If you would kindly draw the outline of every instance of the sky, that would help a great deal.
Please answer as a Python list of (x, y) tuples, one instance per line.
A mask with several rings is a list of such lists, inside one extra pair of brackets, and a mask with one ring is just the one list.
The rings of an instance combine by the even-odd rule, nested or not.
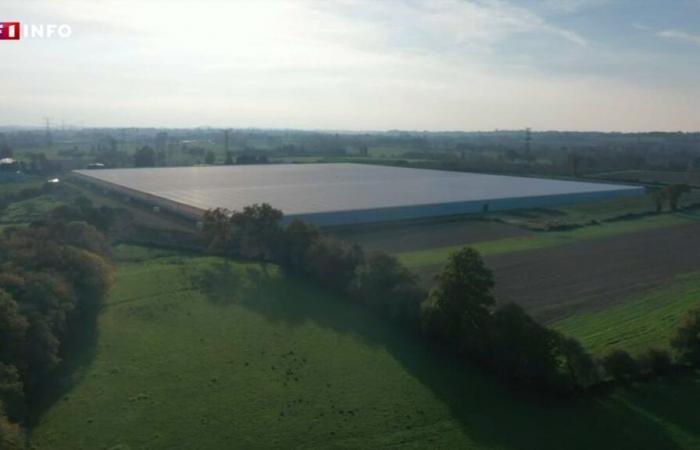
[(18, 41), (0, 40), (0, 126), (40, 126), (46, 116), (54, 123), (90, 127), (176, 127), (291, 128), (347, 130), (482, 130), (505, 129), (631, 131), (700, 131), (700, 0), (237, 0), (2, 0), (0, 22), (20, 21), (24, 25), (68, 24), (72, 31), (69, 38), (23, 38)]

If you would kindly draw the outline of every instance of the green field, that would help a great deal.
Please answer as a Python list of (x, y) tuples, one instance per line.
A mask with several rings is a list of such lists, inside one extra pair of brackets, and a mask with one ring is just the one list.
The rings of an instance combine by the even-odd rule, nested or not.
[[(557, 206), (556, 208), (540, 208), (499, 212), (490, 213), (487, 217), (496, 218), (506, 223), (538, 231), (555, 229), (562, 226), (578, 226), (587, 225), (594, 221), (601, 222), (615, 220), (631, 215), (653, 214), (655, 210), (655, 204), (649, 196), (644, 195), (589, 202), (575, 203)], [(687, 207), (700, 202), (700, 193), (695, 192), (682, 196), (680, 202), (680, 207)]]
[[(641, 231), (692, 223), (697, 221), (700, 217), (697, 212), (682, 212), (648, 217), (635, 220), (612, 222), (573, 229), (569, 231), (551, 232), (542, 232), (531, 236), (517, 237), (477, 243), (470, 245), (484, 255), (491, 255), (554, 247), (584, 240), (606, 237)], [(411, 252), (404, 252), (395, 254), (402, 263), (412, 268), (437, 265), (443, 263), (451, 253), (461, 248), (462, 244), (451, 246)]]
[(42, 178), (36, 178), (32, 177), (27, 179), (27, 180), (15, 182), (0, 182), (0, 196), (8, 194), (13, 194), (21, 190), (31, 188), (39, 188), (44, 184), (45, 180)]
[(11, 204), (5, 209), (0, 212), (0, 223), (8, 224), (23, 223), (28, 222), (46, 217), (49, 212), (64, 203), (52, 195), (40, 195), (40, 196)]
[(696, 170), (691, 173), (684, 171), (665, 171), (643, 170), (626, 170), (624, 171), (606, 172), (590, 175), (591, 178), (595, 178), (633, 182), (657, 183), (674, 184), (687, 184), (696, 186), (700, 185), (700, 175)]
[(666, 285), (629, 299), (625, 299), (618, 305), (597, 312), (575, 315), (549, 325), (562, 332), (575, 337), (590, 351), (597, 356), (601, 356), (612, 350), (621, 349), (626, 350), (633, 354), (638, 354), (650, 348), (669, 348), (669, 340), (682, 321), (689, 309), (700, 305), (700, 273), (691, 273), (677, 277)]
[(119, 262), (115, 289), (99, 316), (96, 341), (68, 364), (78, 368), (61, 382), (62, 394), (39, 420), (30, 437), (35, 449), (102, 449), (337, 448), (444, 448), (528, 450), (609, 448), (622, 449), (694, 449), (700, 447), (700, 416), (696, 413), (700, 394), (700, 379), (689, 378), (620, 390), (613, 397), (569, 403), (543, 403), (516, 394), (477, 371), (466, 368), (450, 357), (438, 355), (408, 333), (378, 319), (362, 308), (305, 283), (281, 275), (275, 268), (133, 247), (119, 247), (115, 253)]

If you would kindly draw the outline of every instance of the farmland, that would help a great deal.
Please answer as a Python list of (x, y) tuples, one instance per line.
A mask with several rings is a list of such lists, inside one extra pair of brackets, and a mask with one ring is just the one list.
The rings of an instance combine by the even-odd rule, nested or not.
[(569, 448), (690, 449), (700, 446), (700, 421), (694, 412), (700, 393), (696, 379), (690, 378), (620, 390), (609, 398), (584, 400), (568, 404), (549, 404), (519, 396), (481, 374), (425, 347), (405, 332), (368, 314), (364, 309), (302, 282), (282, 275), (275, 268), (121, 245), (115, 252), (118, 263), (117, 285), (99, 317), (96, 340), (70, 362), (74, 369), (60, 382), (55, 403), (40, 417), (30, 439), (36, 449), (150, 448), (269, 448), (273, 447), (338, 448), (448, 448), (529, 450)]
[[(607, 237), (619, 236), (642, 231), (694, 223), (700, 216), (693, 214), (680, 214), (674, 215), (655, 216), (637, 220), (616, 222), (603, 225), (594, 225), (563, 232), (547, 232), (512, 238), (481, 241), (477, 241), (472, 245), (484, 255), (495, 255), (562, 246), (573, 243)], [(416, 251), (396, 253), (400, 260), (410, 267), (417, 268), (442, 264), (451, 253), (465, 244), (461, 244)]]
[(700, 176), (697, 172), (679, 171), (664, 171), (642, 170), (626, 170), (624, 171), (606, 172), (596, 174), (590, 178), (624, 181), (638, 183), (683, 184), (687, 184), (695, 186), (700, 185)]
[(374, 225), (359, 227), (354, 227), (343, 230), (336, 230), (335, 234), (339, 237), (359, 244), (367, 251), (383, 251), (399, 254), (424, 251), (435, 252), (445, 248), (455, 248), (455, 243), (459, 243), (459, 246), (487, 241), (509, 240), (513, 238), (533, 235), (534, 233), (518, 227), (491, 221), (464, 218), (446, 221), (420, 221), (412, 223), (405, 223), (398, 226), (394, 224)]
[(598, 311), (573, 315), (567, 318), (550, 324), (554, 328), (568, 335), (576, 337), (593, 354), (602, 356), (614, 349), (622, 349), (634, 354), (639, 354), (650, 348), (668, 349), (669, 342), (673, 332), (682, 321), (688, 310), (696, 306), (700, 298), (700, 273), (692, 272), (674, 277), (657, 287), (636, 295), (624, 297), (617, 304)]
[[(674, 378), (619, 389), (609, 396), (556, 404), (514, 392), (484, 373), (436, 351), (403, 329), (382, 320), (362, 308), (304, 281), (286, 276), (275, 267), (120, 244), (116, 249), (117, 283), (99, 317), (97, 333), (80, 354), (73, 355), (36, 418), (29, 442), (36, 449), (243, 447), (405, 448), (532, 449), (602, 447), (692, 449), (700, 445), (700, 422), (692, 412), (700, 395), (697, 376)], [(468, 217), (336, 229), (333, 233), (362, 245), (367, 251), (382, 250), (394, 253), (429, 283), (449, 253), (466, 244), (478, 248), (495, 274), (497, 299), (520, 303), (537, 319), (578, 340), (596, 357), (618, 348), (637, 355), (651, 347), (667, 348), (671, 333), (688, 310), (697, 304), (700, 287), (696, 253), (700, 241), (700, 215), (693, 207), (674, 213), (653, 214), (647, 197)], [(28, 222), (45, 211), (82, 193), (98, 204), (127, 207), (138, 222), (154, 226), (181, 228), (172, 218), (68, 182), (60, 195), (52, 193), (10, 205), (4, 212), (7, 221)], [(562, 225), (572, 225), (562, 231), (542, 231)]]
[[(448, 256), (466, 244), (480, 251), (495, 275), (497, 300), (503, 302), (512, 301), (520, 304), (537, 319), (579, 339), (595, 354), (602, 355), (613, 349), (624, 349), (636, 354), (651, 347), (666, 348), (671, 333), (680, 323), (686, 311), (700, 302), (697, 286), (697, 249), (700, 244), (700, 214), (692, 207), (676, 213), (653, 214), (647, 198), (572, 205), (545, 210), (540, 209), (490, 214), (474, 219), (444, 223), (407, 225), (366, 230), (347, 237), (371, 249), (391, 252), (420, 275), (428, 288)], [(563, 231), (531, 231), (545, 228), (552, 217), (565, 222), (586, 224)], [(690, 196), (685, 205), (692, 205), (694, 201)]]
[(545, 321), (564, 317), (575, 312), (604, 308), (630, 295), (654, 288), (678, 275), (697, 270), (697, 247), (700, 236), (698, 223), (672, 227), (660, 228), (611, 237), (585, 240), (558, 247), (487, 257), (487, 263), (494, 270), (497, 284), (496, 292), (499, 299), (521, 303), (536, 316)]

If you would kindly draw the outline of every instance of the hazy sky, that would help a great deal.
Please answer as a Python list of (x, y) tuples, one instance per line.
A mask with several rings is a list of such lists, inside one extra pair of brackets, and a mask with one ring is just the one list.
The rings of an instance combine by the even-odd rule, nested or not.
[(40, 125), (45, 115), (55, 122), (88, 126), (188, 126), (354, 129), (486, 130), (518, 128), (588, 130), (700, 130), (700, 0), (321, 0), (317, 1), (131, 0), (2, 0), (2, 21), (18, 20), (30, 24), (70, 24), (74, 33), (67, 39), (0, 41), (0, 125)]

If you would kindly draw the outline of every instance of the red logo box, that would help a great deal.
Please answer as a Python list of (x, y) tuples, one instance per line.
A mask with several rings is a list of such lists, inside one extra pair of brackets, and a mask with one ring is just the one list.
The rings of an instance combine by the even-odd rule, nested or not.
[(20, 22), (0, 22), (0, 40), (20, 40)]

